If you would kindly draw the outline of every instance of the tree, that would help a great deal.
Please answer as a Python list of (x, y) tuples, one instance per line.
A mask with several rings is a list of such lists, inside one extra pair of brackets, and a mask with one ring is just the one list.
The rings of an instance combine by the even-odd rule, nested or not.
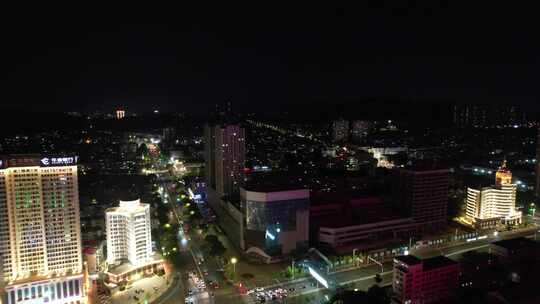
[(204, 240), (208, 243), (211, 244), (213, 244), (219, 242), (219, 240), (217, 236), (213, 235), (207, 235)]
[(219, 240), (211, 246), (209, 254), (212, 256), (223, 256), (226, 251), (226, 249), (222, 243)]
[(389, 303), (389, 298), (387, 294), (384, 289), (377, 285), (373, 285), (373, 286), (369, 288), (367, 292), (368, 302), (371, 303), (378, 304)]
[(226, 251), (226, 249), (217, 236), (213, 235), (208, 235), (205, 237), (205, 241), (208, 245), (209, 249), (209, 255), (217, 257), (222, 256), (223, 256)]

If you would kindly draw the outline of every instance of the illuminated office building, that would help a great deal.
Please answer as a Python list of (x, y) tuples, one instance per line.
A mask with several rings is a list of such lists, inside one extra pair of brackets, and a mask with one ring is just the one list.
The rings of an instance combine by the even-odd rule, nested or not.
[(2, 303), (86, 303), (83, 278), (78, 192), (77, 157), (53, 157), (34, 155), (0, 155), (0, 258), (3, 277)]
[(466, 217), (469, 222), (477, 228), (493, 228), (500, 224), (507, 225), (512, 225), (521, 223), (521, 212), (516, 211), (515, 203), (516, 201), (516, 192), (517, 186), (512, 183), (512, 173), (506, 168), (506, 162), (505, 160), (496, 174), (495, 187), (486, 187), (479, 189), (467, 188), (467, 198)]
[(106, 211), (107, 258), (108, 264), (118, 264), (127, 259), (134, 266), (141, 265), (152, 260), (151, 226), (150, 209), (150, 205), (140, 203), (140, 200), (132, 201), (120, 201), (119, 207), (111, 208)]

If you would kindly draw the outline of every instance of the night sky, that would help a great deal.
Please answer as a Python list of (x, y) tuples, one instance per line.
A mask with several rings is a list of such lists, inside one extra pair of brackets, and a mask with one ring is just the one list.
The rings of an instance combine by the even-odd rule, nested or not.
[(110, 10), (104, 6), (95, 12), (73, 8), (69, 13), (36, 11), (5, 16), (3, 44), (6, 49), (4, 74), (8, 76), (2, 106), (41, 110), (109, 110), (121, 105), (136, 111), (148, 111), (157, 108), (163, 111), (205, 111), (214, 104), (230, 98), (237, 107), (248, 109), (273, 109), (292, 104), (313, 104), (324, 106), (344, 102), (361, 102), (367, 99), (391, 99), (446, 100), (462, 102), (502, 102), (535, 106), (539, 101), (539, 41), (538, 20), (532, 8), (455, 7), (444, 2), (426, 1), (430, 6), (418, 5), (413, 2), (399, 6), (366, 5), (352, 8), (230, 7), (208, 7), (201, 9), (165, 7), (146, 11)]

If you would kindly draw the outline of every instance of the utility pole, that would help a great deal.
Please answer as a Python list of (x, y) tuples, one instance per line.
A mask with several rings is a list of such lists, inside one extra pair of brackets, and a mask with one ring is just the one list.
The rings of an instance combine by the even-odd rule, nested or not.
[(292, 262), (291, 271), (292, 269), (292, 279), (294, 280), (295, 271), (294, 260), (293, 258), (291, 262)]
[(372, 261), (380, 266), (381, 266), (381, 275), (384, 271), (383, 266), (383, 264), (372, 258), (370, 257), (372, 256), (368, 256), (368, 259)]

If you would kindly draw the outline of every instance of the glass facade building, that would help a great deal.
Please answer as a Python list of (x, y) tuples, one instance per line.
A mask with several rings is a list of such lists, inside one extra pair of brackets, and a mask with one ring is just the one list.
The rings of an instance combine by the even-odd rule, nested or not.
[(265, 191), (265, 190), (254, 191), (241, 189), (242, 209), (245, 215), (245, 237), (246, 247), (258, 247), (269, 255), (273, 256), (286, 254), (293, 250), (302, 250), (308, 248), (309, 224), (309, 208), (310, 204), (309, 193), (308, 189), (280, 190)]

